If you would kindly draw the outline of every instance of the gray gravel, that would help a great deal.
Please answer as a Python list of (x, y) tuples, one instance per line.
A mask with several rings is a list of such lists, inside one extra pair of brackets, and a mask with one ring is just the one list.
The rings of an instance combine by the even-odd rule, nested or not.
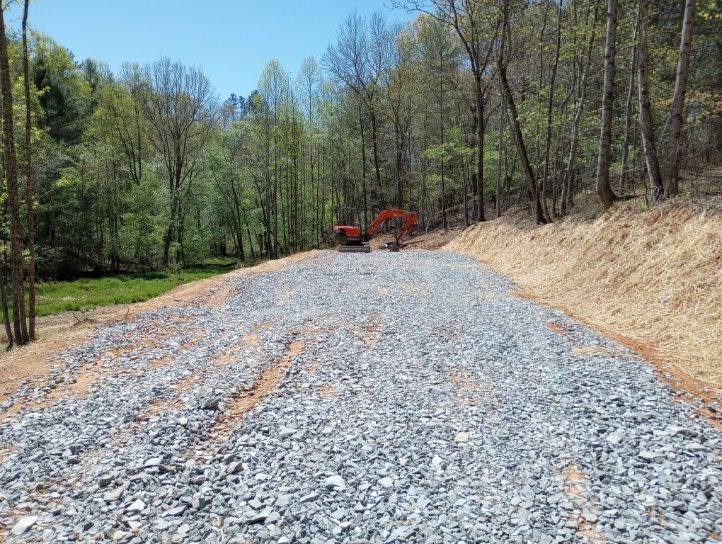
[[(722, 451), (719, 431), (695, 413), (695, 406), (676, 401), (648, 364), (556, 312), (510, 296), (511, 285), (466, 257), (449, 252), (343, 254), (327, 251), (276, 272), (233, 280), (233, 296), (217, 307), (196, 304), (151, 312), (99, 330), (92, 342), (60, 356), (46, 386), (22, 388), (0, 411), (17, 401), (41, 400), (93, 363), (104, 373), (83, 398), (66, 396), (44, 408), (27, 408), (0, 421), (0, 450), (8, 451), (0, 466), (0, 520), (7, 542), (41, 541), (290, 543), (365, 542), (543, 543), (564, 542), (717, 542), (722, 524)], [(254, 398), (254, 385), (266, 368), (283, 369), (277, 386), (244, 415), (237, 399)], [(141, 350), (133, 347), (140, 335), (157, 340)]]

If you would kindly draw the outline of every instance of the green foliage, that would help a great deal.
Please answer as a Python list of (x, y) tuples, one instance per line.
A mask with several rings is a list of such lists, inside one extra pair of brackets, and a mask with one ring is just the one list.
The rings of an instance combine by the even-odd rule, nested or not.
[(157, 296), (179, 285), (230, 271), (235, 261), (216, 258), (203, 265), (171, 271), (161, 271), (97, 278), (84, 278), (71, 281), (43, 282), (37, 286), (37, 315), (50, 315), (65, 311), (82, 311), (101, 306), (141, 302)]
[(165, 213), (164, 199), (158, 196), (163, 193), (161, 186), (155, 178), (149, 176), (143, 178), (139, 184), (132, 184), (125, 195), (124, 200), (126, 212), (122, 214), (122, 221), (119, 233), (121, 252), (121, 259), (126, 262), (134, 263), (140, 268), (152, 268), (160, 260), (163, 234), (167, 221), (167, 217)]
[(31, 68), (31, 75), (34, 85), (40, 92), (40, 114), (43, 124), (47, 126), (52, 137), (70, 144), (74, 144), (80, 141), (91, 106), (91, 86), (85, 75), (76, 65), (70, 52), (65, 48), (55, 43), (52, 39), (39, 33), (34, 33), (35, 42), (33, 62)]
[(468, 160), (472, 159), (475, 153), (475, 148), (469, 147), (463, 143), (463, 136), (459, 127), (454, 127), (448, 131), (448, 141), (437, 145), (431, 146), (422, 152), (422, 156), (449, 165), (464, 159)]

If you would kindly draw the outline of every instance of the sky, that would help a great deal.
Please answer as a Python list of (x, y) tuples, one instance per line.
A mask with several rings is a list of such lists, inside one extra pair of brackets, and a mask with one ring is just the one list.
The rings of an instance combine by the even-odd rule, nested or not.
[[(202, 68), (220, 97), (224, 98), (233, 93), (246, 96), (255, 89), (261, 72), (268, 61), (275, 57), (294, 77), (305, 56), (314, 55), (318, 61), (329, 43), (335, 39), (340, 24), (349, 13), (356, 11), (363, 16), (381, 10), (390, 22), (401, 22), (411, 17), (406, 11), (390, 9), (386, 0), (85, 0), (35, 0), (30, 3), (29, 25), (33, 28), (51, 36), (55, 41), (69, 49), (78, 61), (89, 57), (106, 62), (116, 74), (124, 61), (149, 63), (163, 56)], [(8, 18), (8, 24), (20, 28), (21, 13), (16, 7)]]

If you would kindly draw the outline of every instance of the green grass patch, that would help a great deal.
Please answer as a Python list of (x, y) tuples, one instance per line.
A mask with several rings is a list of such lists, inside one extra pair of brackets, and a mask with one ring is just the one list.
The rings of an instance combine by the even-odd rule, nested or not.
[(166, 270), (143, 273), (93, 278), (83, 278), (71, 281), (44, 282), (37, 284), (37, 316), (50, 315), (66, 311), (82, 311), (101, 306), (141, 302), (157, 296), (179, 285), (231, 271), (235, 262), (216, 259), (212, 262), (207, 262), (201, 265), (175, 270)]

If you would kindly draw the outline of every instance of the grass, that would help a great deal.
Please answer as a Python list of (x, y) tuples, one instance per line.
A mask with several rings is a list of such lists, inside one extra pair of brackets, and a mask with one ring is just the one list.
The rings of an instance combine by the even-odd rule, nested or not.
[(68, 311), (82, 311), (97, 307), (109, 305), (142, 302), (157, 296), (179, 285), (231, 271), (234, 261), (215, 259), (199, 265), (181, 269), (94, 278), (83, 278), (71, 281), (45, 282), (39, 283), (37, 287), (37, 315), (42, 316)]

